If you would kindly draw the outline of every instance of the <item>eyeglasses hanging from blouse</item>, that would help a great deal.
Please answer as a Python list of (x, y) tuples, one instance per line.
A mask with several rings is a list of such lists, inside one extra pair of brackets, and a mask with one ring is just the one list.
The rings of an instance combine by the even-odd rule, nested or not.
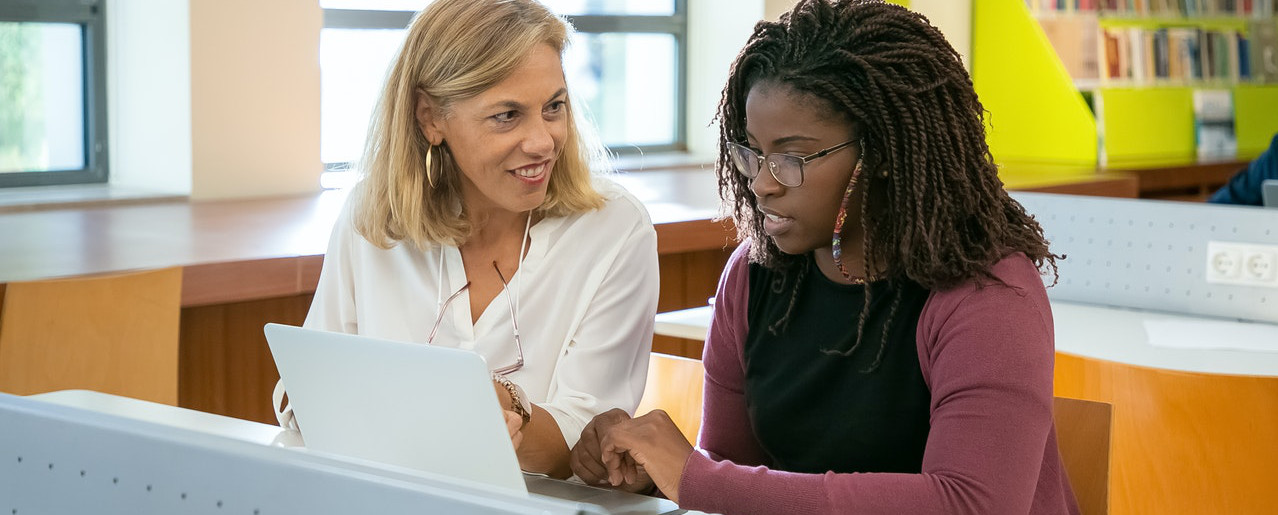
[[(518, 292), (521, 288), (524, 279), (520, 278), (520, 283), (513, 300), (507, 282), (495, 260), (492, 264), (500, 280), (510, 309), (513, 332), (513, 337), (516, 353), (516, 360), (512, 364), (493, 369), (493, 373), (499, 375), (507, 375), (522, 368), (524, 364), (524, 357), (518, 325)], [(449, 305), (458, 297), (469, 288), (472, 282), (468, 281), (462, 287), (447, 298), (439, 303), (437, 317), (427, 339), (427, 344), (432, 344)], [(531, 225), (532, 212), (530, 211), (526, 220), (524, 235), (520, 248), (518, 266), (522, 269), (524, 255)], [(443, 253), (441, 248), (438, 278), (442, 296), (443, 272)]]
[[(512, 299), (506, 280), (494, 260), (493, 265), (501, 281), (512, 316), (511, 317), (513, 332), (513, 338), (516, 351), (516, 361), (512, 364), (495, 369), (491, 372), (500, 375), (506, 375), (522, 368), (524, 361), (522, 346), (517, 322), (518, 314), (517, 308)], [(472, 282), (468, 282), (446, 299), (439, 308), (437, 317), (427, 339), (427, 344), (432, 344), (449, 305), (458, 297), (469, 288)]]

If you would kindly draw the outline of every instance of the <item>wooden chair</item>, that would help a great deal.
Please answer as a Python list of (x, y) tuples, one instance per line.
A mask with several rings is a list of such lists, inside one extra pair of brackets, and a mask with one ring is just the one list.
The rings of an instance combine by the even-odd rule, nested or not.
[(1054, 402), (1054, 416), (1058, 445), (1070, 484), (1076, 496), (1081, 512), (1086, 515), (1108, 514), (1109, 501), (1110, 451), (1112, 425), (1112, 404), (1103, 402), (1057, 397)]
[(86, 389), (172, 405), (178, 402), (178, 350), (182, 268), (165, 269), (77, 278), (14, 282), (7, 285), (0, 310), (0, 391), (22, 395), (69, 389)]
[(696, 441), (701, 423), (704, 376), (704, 367), (700, 360), (658, 353), (653, 352), (651, 357), (644, 395), (636, 411), (638, 416), (660, 408), (667, 412), (691, 443)]

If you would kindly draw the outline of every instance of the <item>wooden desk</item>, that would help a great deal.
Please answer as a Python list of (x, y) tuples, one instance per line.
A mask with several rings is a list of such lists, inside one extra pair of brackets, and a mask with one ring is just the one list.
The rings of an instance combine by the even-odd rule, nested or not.
[(0, 213), (0, 282), (98, 274), (128, 270), (184, 266), (183, 305), (187, 307), (284, 296), (313, 290), (333, 223), (346, 196), (342, 191), (327, 191), (313, 196), (212, 202), (166, 202), (146, 204)]
[(1127, 173), (1104, 171), (1089, 167), (1016, 164), (1000, 166), (999, 175), (1008, 190), (1128, 198), (1136, 198), (1139, 194), (1139, 183), (1136, 177)]
[(1118, 173), (1134, 176), (1139, 183), (1139, 198), (1202, 202), (1223, 185), (1238, 171), (1248, 166), (1250, 161), (1246, 159), (1184, 163), (1183, 162), (1113, 165), (1102, 169), (1107, 173)]
[[(1149, 346), (1144, 324), (1148, 321), (1174, 320), (1186, 322), (1205, 318), (1093, 306), (1054, 301), (1052, 305), (1056, 342), (1055, 395), (1108, 402), (1114, 406), (1111, 461), (1111, 514), (1178, 513), (1269, 513), (1278, 501), (1273, 465), (1278, 458), (1278, 352), (1164, 348)], [(656, 329), (661, 334), (704, 338), (711, 314), (709, 306), (658, 314)]]
[[(5, 282), (175, 266), (184, 266), (182, 302), (179, 406), (268, 423), (275, 419), (268, 403), (277, 375), (260, 329), (267, 322), (298, 325), (304, 320), (316, 284), (331, 227), (347, 195), (342, 190), (299, 197), (200, 202), (168, 201), (155, 203), (0, 212), (0, 304)], [(717, 181), (710, 171), (687, 169), (650, 171), (619, 175), (616, 179), (645, 203), (656, 227), (661, 277), (659, 312), (705, 305), (732, 248), (734, 231), (730, 223), (712, 221), (718, 210)], [(1005, 178), (1008, 188), (1062, 193), (1131, 195), (1129, 178), (1084, 173), (1044, 178), (1026, 170)], [(699, 340), (661, 337), (654, 340), (655, 351), (695, 357), (702, 353)]]
[(705, 340), (713, 312), (713, 307), (709, 305), (668, 312), (657, 313), (654, 329), (656, 334), (684, 338)]

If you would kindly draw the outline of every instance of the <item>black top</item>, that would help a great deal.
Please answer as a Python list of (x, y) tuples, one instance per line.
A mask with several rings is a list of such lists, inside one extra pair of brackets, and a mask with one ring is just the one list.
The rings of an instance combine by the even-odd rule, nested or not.
[[(826, 353), (823, 349), (847, 352), (856, 340), (858, 320), (865, 302), (866, 285), (840, 285), (823, 276), (809, 255), (789, 323), (775, 335), (768, 329), (785, 314), (791, 298), (795, 277), (750, 264), (749, 325), (744, 347), (746, 403), (754, 434), (776, 469), (800, 473), (919, 472), (929, 428), (930, 393), (923, 380), (916, 348), (916, 327), (929, 291), (910, 281), (881, 281), (871, 284), (871, 307), (862, 342), (849, 357)], [(881, 363), (869, 373), (881, 345), (881, 337), (892, 302), (899, 293), (900, 303), (890, 325)]]

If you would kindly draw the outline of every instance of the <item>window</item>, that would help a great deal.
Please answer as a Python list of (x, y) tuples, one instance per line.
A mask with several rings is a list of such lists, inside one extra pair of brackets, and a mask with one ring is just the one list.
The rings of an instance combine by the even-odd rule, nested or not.
[[(578, 30), (563, 59), (572, 94), (588, 108), (605, 145), (620, 154), (684, 149), (684, 93), (681, 78), (684, 74), (686, 30), (686, 0), (542, 0), (551, 10), (566, 17)], [(320, 45), (321, 77), (321, 158), (329, 170), (343, 170), (360, 158), (370, 116), (390, 64), (404, 36), (405, 29), (422, 0), (320, 0), (325, 13)]]
[(0, 187), (106, 182), (107, 177), (105, 70), (105, 40), (102, 2), (91, 0), (6, 0), (0, 4), (0, 72)]

